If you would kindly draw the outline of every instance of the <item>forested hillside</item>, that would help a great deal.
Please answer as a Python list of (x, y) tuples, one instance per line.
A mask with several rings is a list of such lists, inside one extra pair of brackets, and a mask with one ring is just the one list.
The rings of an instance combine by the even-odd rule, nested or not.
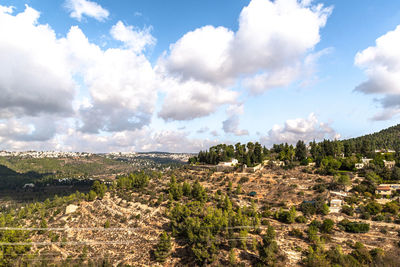
[(354, 150), (357, 152), (362, 153), (366, 149), (373, 151), (376, 149), (392, 149), (398, 151), (400, 150), (400, 123), (399, 125), (393, 126), (375, 133), (366, 135), (360, 137), (349, 139), (343, 141), (345, 147), (347, 146), (350, 150)]

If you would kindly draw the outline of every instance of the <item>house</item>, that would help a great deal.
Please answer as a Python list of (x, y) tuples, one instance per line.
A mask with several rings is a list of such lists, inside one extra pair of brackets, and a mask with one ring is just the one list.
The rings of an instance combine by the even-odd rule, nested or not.
[(384, 185), (388, 186), (393, 190), (400, 190), (400, 184), (381, 184)]
[(375, 192), (377, 194), (379, 194), (383, 196), (387, 196), (392, 194), (392, 190), (390, 186), (382, 184), (378, 186)]
[(330, 213), (336, 213), (340, 212), (342, 205), (343, 201), (340, 199), (332, 199), (330, 202)]
[(364, 165), (365, 166), (369, 166), (370, 162), (371, 161), (374, 159), (366, 158), (362, 158), (361, 161)]
[(395, 164), (395, 161), (388, 161), (384, 160), (384, 165), (385, 167), (390, 169), (394, 168)]
[(356, 163), (355, 166), (355, 168), (359, 170), (359, 169), (363, 169), (364, 167), (364, 163)]
[(330, 207), (333, 208), (340, 208), (342, 206), (342, 202), (344, 202), (340, 199), (332, 199), (330, 202)]
[(221, 166), (228, 166), (226, 167), (230, 166), (234, 166), (238, 164), (239, 163), (237, 159), (232, 159), (229, 161), (223, 162), (219, 162), (218, 165)]

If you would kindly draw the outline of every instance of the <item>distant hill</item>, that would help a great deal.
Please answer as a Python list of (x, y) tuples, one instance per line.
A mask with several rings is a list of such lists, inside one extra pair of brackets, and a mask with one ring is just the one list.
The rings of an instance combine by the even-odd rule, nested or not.
[(400, 152), (400, 124), (397, 125), (393, 126), (375, 133), (370, 134), (355, 138), (348, 139), (341, 141), (346, 145), (344, 146), (349, 146), (355, 148), (356, 150), (360, 150), (364, 148), (367, 148), (372, 151), (376, 149), (392, 149)]

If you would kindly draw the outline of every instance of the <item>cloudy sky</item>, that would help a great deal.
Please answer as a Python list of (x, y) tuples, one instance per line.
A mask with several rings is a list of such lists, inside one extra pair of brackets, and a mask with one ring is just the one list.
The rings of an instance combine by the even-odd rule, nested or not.
[(196, 152), (218, 143), (258, 141), (267, 146), (276, 143), (353, 137), (376, 131), (397, 124), (400, 116), (400, 1), (348, 0), (205, 0), (201, 1), (155, 0), (138, 1), (126, 0), (54, 0), (50, 1), (30, 0), (1, 0), (0, 5), (0, 150), (53, 150), (103, 152), (112, 151), (149, 151)]

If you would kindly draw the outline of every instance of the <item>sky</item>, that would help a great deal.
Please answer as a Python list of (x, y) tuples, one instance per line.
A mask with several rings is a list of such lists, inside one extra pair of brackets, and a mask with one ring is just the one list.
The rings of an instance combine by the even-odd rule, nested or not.
[(299, 140), (346, 139), (374, 132), (398, 124), (400, 111), (400, 2), (369, 0), (218, 0), (188, 1), (168, 0), (95, 0), (0, 0), (0, 150), (47, 150), (96, 152), (139, 151), (198, 152), (218, 143), (259, 142), (269, 147), (273, 144), (286, 142), (294, 144)]

